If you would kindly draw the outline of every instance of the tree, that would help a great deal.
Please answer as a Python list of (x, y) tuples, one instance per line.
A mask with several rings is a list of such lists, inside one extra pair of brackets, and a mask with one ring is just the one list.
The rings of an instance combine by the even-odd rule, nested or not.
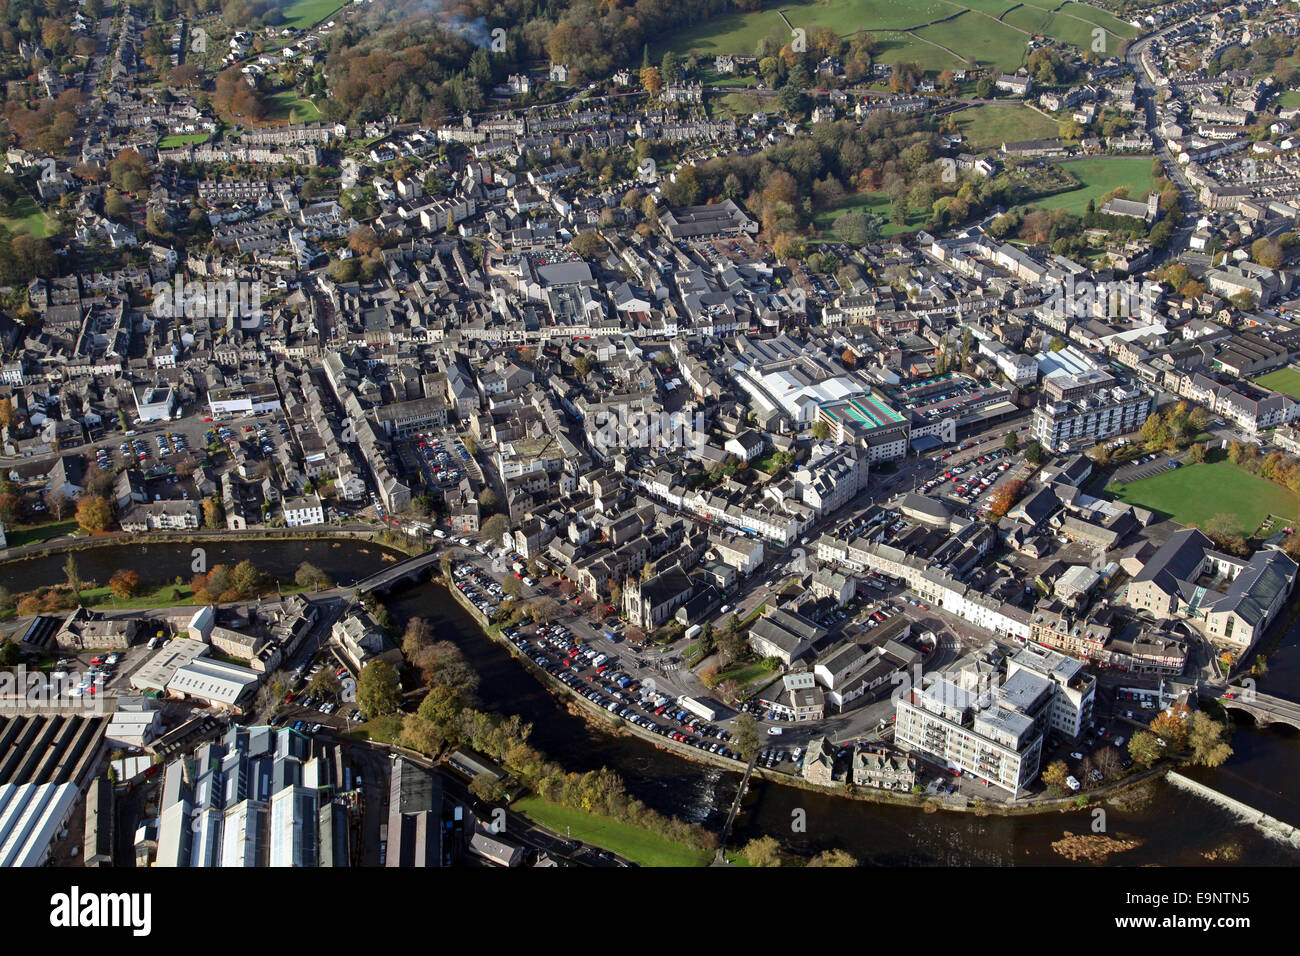
[(733, 722), (732, 731), (735, 748), (744, 760), (749, 760), (759, 747), (759, 739), (757, 722), (749, 713), (740, 713)]
[(360, 670), (357, 687), (357, 702), (366, 719), (393, 714), (397, 711), (401, 698), (400, 683), (396, 669), (384, 660), (372, 660)]
[(81, 593), (82, 583), (79, 574), (79, 569), (74, 556), (70, 553), (64, 566), (64, 571), (68, 585), (72, 592), (79, 606), (81, 605)]
[(204, 526), (209, 529), (218, 529), (225, 526), (224, 505), (219, 497), (214, 496), (204, 501), (203, 506)]
[(752, 840), (740, 851), (742, 856), (754, 867), (779, 867), (781, 863), (779, 852), (779, 845), (775, 838), (768, 836), (763, 836)]
[(1069, 768), (1063, 760), (1055, 760), (1042, 773), (1042, 780), (1048, 786), (1063, 790), (1067, 788), (1066, 780), (1069, 775)]
[(808, 862), (807, 867), (858, 867), (858, 861), (845, 851), (838, 849), (831, 849), (818, 854)]
[(1162, 757), (1162, 749), (1157, 742), (1155, 734), (1148, 731), (1140, 731), (1129, 741), (1128, 748), (1130, 757), (1135, 761), (1145, 767), (1149, 767)]
[(250, 560), (245, 559), (234, 568), (231, 574), (231, 586), (241, 597), (249, 597), (256, 594), (262, 582), (262, 574)]
[(10, 396), (0, 398), (0, 428), (11, 428), (16, 424), (17, 418)]
[(321, 696), (332, 698), (336, 697), (341, 689), (340, 681), (329, 667), (325, 667), (312, 676), (307, 688), (312, 695)]
[(301, 562), (295, 573), (295, 583), (302, 588), (314, 588), (318, 589), (332, 587), (333, 583), (329, 576), (316, 566), (308, 562)]
[(1191, 762), (1198, 766), (1215, 767), (1222, 765), (1233, 753), (1229, 742), (1227, 725), (1214, 720), (1210, 715), (1202, 711), (1197, 711), (1192, 717), (1188, 743), (1192, 751)]
[(134, 597), (139, 591), (141, 581), (138, 573), (133, 570), (123, 569), (114, 573), (109, 580), (109, 588), (115, 597), (125, 600)]
[(605, 241), (599, 233), (593, 230), (584, 230), (576, 235), (572, 241), (571, 245), (574, 251), (585, 260), (595, 259), (606, 247)]
[(652, 98), (657, 97), (662, 90), (664, 84), (661, 72), (657, 67), (649, 66), (642, 69), (641, 74), (641, 82), (644, 89), (649, 93)]
[(79, 526), (84, 530), (92, 534), (100, 534), (108, 531), (113, 522), (112, 508), (107, 500), (98, 496), (83, 496), (78, 503), (76, 518)]
[(829, 426), (825, 421), (819, 419), (813, 426), (812, 431), (813, 436), (819, 441), (824, 440), (828, 437), (830, 431)]
[(531, 603), (529, 607), (529, 612), (535, 623), (541, 624), (548, 623), (556, 619), (560, 612), (560, 606), (555, 600), (549, 597), (541, 597)]
[(1025, 459), (1032, 464), (1039, 465), (1046, 459), (1046, 453), (1039, 441), (1035, 440), (1027, 444), (1024, 454)]
[(1164, 740), (1169, 750), (1174, 751), (1181, 751), (1187, 743), (1191, 728), (1191, 724), (1186, 712), (1171, 712), (1160, 713), (1150, 722), (1149, 729), (1156, 737)]
[(496, 514), (487, 519), (480, 527), (480, 533), (496, 546), (500, 545), (503, 537), (510, 528), (507, 520), (502, 514)]
[(1004, 446), (1009, 453), (1014, 454), (1019, 450), (1019, 437), (1017, 431), (1009, 431), (1004, 441)]

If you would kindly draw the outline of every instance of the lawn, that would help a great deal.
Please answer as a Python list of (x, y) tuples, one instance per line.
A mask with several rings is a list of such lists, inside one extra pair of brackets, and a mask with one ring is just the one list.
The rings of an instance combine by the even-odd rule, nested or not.
[(325, 19), (345, 5), (339, 0), (296, 0), (282, 8), (284, 20), (280, 26), (308, 30)]
[(284, 90), (273, 95), (267, 100), (268, 109), (267, 120), (272, 121), (286, 121), (294, 123), (318, 122), (321, 117), (319, 110), (311, 101), (300, 97), (295, 90)]
[(8, 548), (14, 548), (34, 543), (45, 541), (58, 536), (77, 533), (78, 525), (74, 518), (67, 520), (27, 526), (18, 526), (4, 529)]
[(675, 843), (647, 830), (606, 817), (573, 809), (535, 797), (524, 797), (514, 802), (511, 808), (551, 831), (606, 849), (641, 866), (654, 867), (706, 867), (712, 861), (712, 854)]
[(168, 149), (193, 144), (197, 144), (202, 143), (208, 140), (210, 134), (206, 133), (196, 133), (192, 134), (172, 134), (162, 138), (157, 144), (159, 149)]
[(1300, 372), (1290, 368), (1283, 368), (1267, 374), (1254, 381), (1263, 387), (1295, 397), (1300, 399)]
[[(965, 57), (972, 54), (981, 65), (1013, 70), (1026, 58), (1028, 33), (1043, 33), (1090, 50), (1094, 25), (1100, 25), (1117, 37), (1135, 35), (1136, 30), (1102, 11), (1075, 5), (1058, 12), (1039, 3), (1026, 6), (1013, 0), (917, 0), (911, 4), (885, 0), (804, 0), (748, 12), (734, 12), (683, 28), (654, 46), (652, 57), (657, 59), (668, 49), (684, 54), (692, 50), (707, 55), (726, 53), (752, 55), (760, 39), (771, 33), (787, 43), (790, 29), (779, 14), (783, 12), (791, 25), (811, 33), (818, 27), (827, 27), (844, 37), (865, 30), (872, 31), (880, 47), (875, 61), (914, 60), (933, 71), (960, 66)], [(955, 52), (956, 58), (942, 49), (901, 32), (915, 29), (918, 36)], [(971, 11), (945, 23), (923, 26), (962, 11)]]
[(1300, 513), (1300, 499), (1287, 490), (1224, 461), (1212, 464), (1187, 465), (1125, 486), (1120, 491), (1115, 484), (1107, 488), (1119, 500), (1165, 514), (1183, 525), (1203, 525), (1213, 516), (1222, 513), (1235, 516), (1244, 535), (1252, 535), (1269, 513), (1290, 519)]
[(771, 675), (772, 670), (762, 659), (748, 662), (736, 664), (717, 674), (719, 682), (727, 680), (735, 680), (740, 687), (742, 692), (754, 682)]
[(1275, 105), (1281, 107), (1295, 107), (1300, 106), (1300, 90), (1287, 90), (1280, 94), (1275, 101)]
[(27, 233), (37, 238), (46, 238), (50, 232), (50, 223), (46, 215), (31, 197), (25, 195), (16, 200), (10, 216), (0, 217), (0, 223), (14, 233)]
[(927, 218), (923, 215), (910, 212), (906, 224), (900, 225), (889, 221), (891, 201), (887, 193), (881, 192), (851, 194), (837, 206), (820, 210), (813, 214), (813, 227), (826, 234), (822, 238), (834, 240), (833, 225), (836, 218), (848, 211), (872, 212), (885, 219), (881, 231), (882, 237), (891, 237), (907, 231), (920, 228)]
[(1073, 215), (1082, 215), (1090, 198), (1099, 205), (1103, 195), (1121, 186), (1130, 186), (1129, 198), (1141, 201), (1154, 186), (1152, 156), (1140, 157), (1101, 157), (1062, 162), (1061, 165), (1082, 182), (1078, 188), (1036, 200), (1034, 206), (1047, 209), (1064, 209)]
[(971, 149), (1000, 148), (1002, 143), (1051, 138), (1058, 134), (1058, 125), (1055, 121), (1019, 103), (985, 105), (966, 109), (956, 114), (957, 125), (962, 135), (966, 137)]

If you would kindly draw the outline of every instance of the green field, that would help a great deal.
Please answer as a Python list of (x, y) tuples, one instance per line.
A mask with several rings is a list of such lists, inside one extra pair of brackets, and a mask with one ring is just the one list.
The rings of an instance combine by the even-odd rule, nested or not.
[(1287, 90), (1280, 94), (1274, 102), (1276, 106), (1283, 107), (1295, 107), (1300, 106), (1300, 90)]
[(1054, 138), (1058, 132), (1057, 122), (1026, 106), (1016, 103), (983, 105), (964, 110), (956, 114), (956, 120), (960, 133), (965, 136), (972, 151), (990, 148), (999, 148), (1004, 141), (1014, 142), (1039, 139)]
[(208, 140), (210, 134), (206, 133), (197, 133), (193, 134), (174, 134), (161, 138), (157, 145), (161, 149), (167, 149), (174, 148), (186, 145), (202, 143)]
[(54, 224), (38, 206), (31, 196), (23, 196), (14, 203), (12, 215), (0, 217), (0, 224), (14, 233), (27, 233), (38, 238), (44, 238), (50, 235)]
[(1129, 198), (1141, 201), (1154, 186), (1154, 178), (1152, 174), (1153, 158), (1147, 157), (1101, 157), (1061, 162), (1061, 166), (1081, 181), (1081, 187), (1034, 201), (1034, 206), (1051, 210), (1064, 209), (1074, 215), (1082, 215), (1090, 198), (1099, 205), (1102, 196), (1121, 186), (1130, 186)]
[(881, 229), (882, 236), (890, 237), (919, 228), (925, 222), (926, 216), (909, 213), (906, 224), (900, 225), (888, 221), (891, 207), (890, 197), (884, 192), (852, 194), (842, 203), (834, 207), (820, 210), (813, 214), (813, 224), (816, 229), (826, 234), (822, 238), (831, 239), (835, 238), (832, 230), (834, 220), (844, 213), (850, 211), (874, 212), (885, 220)]
[(1283, 368), (1267, 374), (1256, 379), (1256, 383), (1266, 388), (1289, 395), (1296, 398), (1300, 398), (1300, 372), (1290, 368)]
[(1286, 518), (1296, 517), (1300, 509), (1300, 499), (1290, 492), (1264, 479), (1254, 476), (1227, 461), (1211, 464), (1188, 465), (1127, 485), (1119, 492), (1113, 484), (1107, 489), (1120, 500), (1161, 513), (1184, 525), (1203, 525), (1216, 514), (1230, 514), (1236, 518), (1243, 533), (1250, 536), (1268, 514), (1274, 514)]
[(283, 120), (292, 123), (318, 122), (321, 117), (319, 110), (310, 100), (299, 97), (295, 90), (284, 90), (272, 95), (267, 101), (269, 109), (267, 119), (273, 121)]
[[(1116, 38), (1136, 35), (1136, 30), (1102, 11), (1073, 4), (1058, 13), (1040, 4), (1027, 5), (1010, 0), (919, 0), (913, 4), (878, 0), (805, 0), (750, 12), (735, 12), (687, 27), (656, 44), (652, 54), (656, 59), (669, 49), (679, 52), (753, 54), (760, 39), (771, 34), (788, 41), (791, 26), (811, 32), (825, 26), (843, 37), (869, 29), (879, 44), (876, 61), (914, 60), (934, 71), (960, 66), (967, 56), (974, 56), (980, 65), (1012, 70), (1024, 62), (1030, 33), (1041, 33), (1076, 45), (1085, 51), (1091, 49), (1093, 25), (1101, 25)], [(929, 26), (925, 24), (960, 13), (954, 20)], [(916, 30), (915, 37), (900, 31)]]
[(324, 20), (344, 5), (340, 0), (295, 0), (283, 8), (283, 22), (280, 26), (307, 30)]
[(706, 867), (713, 855), (668, 840), (647, 830), (606, 817), (573, 809), (535, 797), (525, 797), (514, 802), (511, 808), (551, 831), (603, 848), (643, 866), (654, 867)]

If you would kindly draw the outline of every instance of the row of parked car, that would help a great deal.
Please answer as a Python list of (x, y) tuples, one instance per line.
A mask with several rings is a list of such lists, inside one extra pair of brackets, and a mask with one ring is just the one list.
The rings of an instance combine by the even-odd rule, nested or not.
[(681, 707), (670, 698), (642, 685), (619, 667), (617, 658), (577, 641), (569, 629), (559, 624), (542, 625), (531, 637), (519, 628), (505, 630), (503, 634), (532, 660), (584, 698), (633, 724), (665, 737), (710, 752), (734, 758), (739, 756), (724, 745), (731, 739), (730, 734)]
[(479, 568), (467, 563), (457, 563), (453, 569), (454, 585), (483, 613), (490, 617), (496, 610), (503, 596), (502, 586)]

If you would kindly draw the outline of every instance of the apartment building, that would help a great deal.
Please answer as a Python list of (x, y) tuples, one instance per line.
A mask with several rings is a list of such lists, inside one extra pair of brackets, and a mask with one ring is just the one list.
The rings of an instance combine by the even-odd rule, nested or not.
[(1106, 438), (1138, 430), (1155, 409), (1155, 395), (1140, 386), (1114, 386), (1077, 399), (1045, 402), (1034, 409), (1031, 434), (1043, 447), (1053, 451), (1067, 451), (1073, 448), (1090, 446)]

